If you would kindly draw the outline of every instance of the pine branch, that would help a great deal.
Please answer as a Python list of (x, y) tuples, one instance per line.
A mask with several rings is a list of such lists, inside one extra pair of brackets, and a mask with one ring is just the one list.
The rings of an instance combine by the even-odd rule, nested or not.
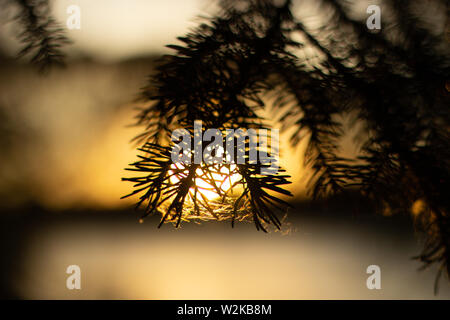
[(19, 40), (23, 43), (23, 47), (18, 54), (19, 57), (29, 56), (32, 63), (38, 66), (40, 72), (47, 72), (51, 66), (57, 65), (60, 66), (64, 65), (65, 54), (60, 50), (63, 46), (70, 43), (69, 39), (65, 35), (63, 28), (50, 16), (50, 8), (48, 0), (14, 0), (20, 10), (15, 19), (22, 26), (23, 30), (18, 36)]
[[(308, 145), (305, 158), (313, 173), (309, 185), (313, 195), (322, 197), (350, 189), (356, 189), (379, 205), (381, 211), (409, 213), (417, 203), (422, 203), (423, 209), (416, 215), (417, 223), (428, 235), (424, 250), (419, 258), (426, 264), (438, 263), (450, 275), (449, 203), (447, 193), (450, 188), (450, 121), (448, 85), (449, 63), (449, 47), (444, 34), (435, 34), (411, 10), (413, 5), (420, 5), (420, 1), (386, 1), (385, 8), (394, 14), (396, 20), (387, 26), (395, 36), (368, 31), (364, 22), (351, 19), (346, 1), (322, 0), (318, 3), (330, 13), (325, 25), (310, 29), (292, 14), (290, 0), (281, 5), (271, 0), (220, 1), (222, 10), (218, 16), (208, 20), (186, 36), (179, 39), (182, 45), (170, 46), (176, 53), (163, 59), (156, 73), (141, 94), (147, 105), (138, 116), (138, 124), (145, 127), (139, 141), (170, 148), (169, 133), (180, 126), (191, 131), (194, 120), (202, 120), (207, 128), (217, 128), (223, 131), (232, 128), (267, 128), (257, 112), (258, 108), (267, 108), (263, 99), (270, 95), (275, 98), (273, 106), (283, 127), (295, 129), (291, 141), (295, 146), (301, 139), (308, 138)], [(290, 195), (283, 187), (288, 181), (288, 177), (280, 174), (265, 177), (258, 175), (259, 165), (238, 165), (231, 171), (241, 177), (234, 185), (242, 190), (230, 203), (226, 194), (211, 175), (219, 172), (221, 167), (200, 165), (202, 173), (197, 174), (197, 167), (185, 167), (180, 172), (178, 190), (162, 187), (158, 181), (167, 181), (167, 170), (162, 177), (154, 174), (144, 178), (133, 178), (143, 195), (140, 203), (149, 200), (151, 212), (161, 208), (159, 195), (171, 189), (174, 202), (163, 215), (163, 220), (180, 221), (203, 210), (208, 212), (207, 217), (217, 219), (243, 219), (251, 217), (258, 229), (264, 230), (269, 223), (279, 228), (280, 224), (275, 212), (287, 206), (273, 194)], [(361, 126), (360, 137), (363, 141), (357, 157), (348, 159), (340, 155), (340, 142), (349, 127), (340, 120), (350, 113)], [(212, 202), (203, 198), (195, 181), (200, 174), (222, 198), (223, 208), (219, 214)], [(133, 164), (136, 170), (144, 172), (151, 160), (150, 154), (143, 163)], [(189, 196), (194, 200), (193, 209), (186, 210), (184, 203)], [(309, 59), (306, 50), (315, 51), (314, 64)], [(435, 4), (448, 9), (443, 0)], [(302, 41), (295, 40), (293, 36), (301, 34)], [(165, 169), (172, 164), (164, 161)]]

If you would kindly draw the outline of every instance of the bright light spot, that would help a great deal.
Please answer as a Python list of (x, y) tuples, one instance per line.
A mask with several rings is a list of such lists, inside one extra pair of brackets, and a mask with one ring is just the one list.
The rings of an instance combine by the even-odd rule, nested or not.
[[(234, 171), (238, 168), (233, 163), (228, 166), (222, 166), (219, 170), (219, 165), (211, 167), (211, 173), (201, 167), (196, 169), (195, 185), (197, 188), (197, 198), (202, 196), (209, 200), (213, 200), (219, 198), (225, 194), (230, 195), (234, 193), (230, 190), (235, 183), (240, 180), (240, 175)], [(174, 174), (169, 180), (174, 184), (178, 183), (180, 181), (180, 177)], [(183, 169), (183, 165), (172, 164), (172, 169)], [(190, 195), (191, 201), (195, 193), (195, 187), (192, 187), (190, 191)], [(187, 175), (187, 168), (182, 174)], [(175, 172), (169, 171), (170, 176)]]

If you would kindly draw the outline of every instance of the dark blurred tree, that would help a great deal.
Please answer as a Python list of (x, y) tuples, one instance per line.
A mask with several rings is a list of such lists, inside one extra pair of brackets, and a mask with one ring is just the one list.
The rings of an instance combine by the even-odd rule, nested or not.
[(51, 14), (51, 8), (49, 0), (0, 0), (0, 4), (3, 10), (11, 10), (14, 14), (12, 19), (17, 22), (18, 31), (17, 32), (17, 37), (23, 45), (17, 57), (27, 57), (34, 64), (38, 67), (40, 72), (47, 72), (53, 66), (60, 66), (64, 64), (65, 55), (62, 50), (62, 47), (70, 43), (69, 39), (65, 35), (65, 31), (56, 21)]
[[(426, 264), (439, 263), (439, 276), (443, 271), (450, 275), (450, 233), (449, 200), (450, 150), (448, 5), (446, 1), (427, 1), (387, 0), (382, 3), (382, 29), (376, 32), (367, 29), (365, 19), (354, 19), (354, 7), (351, 1), (325, 0), (315, 1), (323, 14), (323, 21), (319, 27), (307, 27), (307, 17), (298, 18), (293, 14), (291, 1), (259, 0), (222, 0), (220, 13), (204, 22), (192, 32), (179, 39), (183, 44), (168, 46), (176, 51), (164, 59), (141, 95), (146, 104), (138, 117), (138, 124), (146, 127), (140, 138), (146, 155), (133, 165), (133, 170), (143, 172), (145, 176), (123, 179), (136, 182), (136, 193), (141, 193), (140, 204), (148, 200), (147, 213), (155, 212), (163, 201), (172, 201), (162, 219), (182, 220), (184, 201), (190, 189), (195, 188), (196, 166), (185, 168), (175, 174), (185, 174), (175, 186), (170, 184), (170, 132), (177, 127), (191, 128), (194, 120), (201, 120), (211, 128), (265, 127), (254, 110), (265, 107), (263, 96), (276, 97), (272, 108), (285, 128), (296, 128), (291, 140), (294, 145), (303, 139), (308, 139), (307, 162), (314, 171), (311, 181), (311, 191), (314, 197), (322, 197), (348, 189), (356, 190), (375, 203), (381, 211), (393, 213), (414, 211), (417, 224), (427, 235), (424, 250), (418, 258)], [(288, 183), (286, 176), (273, 175), (264, 180), (251, 166), (242, 165), (237, 168), (244, 190), (243, 196), (249, 204), (257, 227), (261, 226), (260, 220), (280, 224), (268, 205), (278, 206), (277, 198), (263, 190), (286, 193), (278, 184)], [(350, 115), (360, 129), (358, 136), (361, 143), (358, 157), (346, 158), (339, 155), (339, 143), (344, 133), (351, 128), (341, 120)], [(446, 13), (440, 29), (428, 22), (424, 13), (429, 6)], [(229, 211), (234, 216), (243, 198), (239, 197)]]

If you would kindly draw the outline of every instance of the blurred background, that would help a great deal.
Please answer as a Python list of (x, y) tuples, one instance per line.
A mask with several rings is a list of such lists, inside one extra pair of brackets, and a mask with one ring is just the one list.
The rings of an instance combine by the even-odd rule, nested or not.
[[(135, 198), (120, 200), (132, 187), (121, 181), (125, 167), (136, 159), (135, 146), (130, 141), (141, 129), (132, 126), (137, 106), (134, 100), (154, 68), (156, 59), (170, 50), (164, 48), (197, 24), (199, 15), (212, 15), (216, 9), (210, 1), (200, 0), (131, 1), (111, 0), (60, 0), (53, 2), (52, 11), (63, 27), (67, 18), (67, 7), (74, 4), (81, 8), (81, 30), (67, 30), (67, 35), (74, 43), (67, 48), (68, 59), (66, 69), (53, 69), (49, 75), (41, 75), (25, 61), (14, 59), (20, 46), (15, 36), (18, 26), (11, 20), (12, 10), (2, 10), (0, 20), (0, 209), (2, 262), (0, 268), (0, 296), (6, 298), (45, 299), (387, 299), (450, 299), (450, 287), (444, 279), (437, 297), (433, 292), (436, 269), (418, 271), (420, 264), (411, 258), (421, 252), (421, 241), (408, 217), (375, 216), (362, 200), (351, 198), (332, 199), (325, 203), (311, 202), (306, 195), (305, 182), (308, 174), (302, 164), (302, 146), (293, 150), (282, 136), (281, 163), (292, 177), (293, 184), (289, 188), (294, 194), (294, 208), (289, 211), (282, 231), (265, 234), (256, 231), (252, 223), (240, 223), (233, 230), (227, 222), (189, 223), (176, 230), (170, 224), (158, 229), (156, 216), (139, 225), (140, 213), (133, 210)], [(66, 267), (73, 264), (81, 266), (82, 290), (66, 289)], [(373, 264), (381, 266), (382, 290), (368, 290), (366, 268)], [(316, 9), (311, 1), (298, 10), (311, 16), (310, 23), (315, 23)], [(354, 11), (365, 15), (366, 2), (360, 1)], [(351, 153), (350, 138), (346, 150)]]

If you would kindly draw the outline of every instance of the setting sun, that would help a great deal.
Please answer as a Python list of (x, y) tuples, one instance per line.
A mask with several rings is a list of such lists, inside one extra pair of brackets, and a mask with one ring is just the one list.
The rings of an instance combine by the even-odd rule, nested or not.
[[(189, 193), (190, 202), (195, 196), (195, 189), (197, 188), (199, 195), (209, 200), (213, 200), (218, 199), (226, 194), (229, 196), (233, 194), (235, 188), (234, 184), (240, 180), (240, 175), (236, 172), (237, 167), (233, 164), (229, 164), (231, 165), (218, 167), (218, 165), (214, 166), (213, 172), (209, 172), (201, 167), (196, 170), (195, 187), (192, 187)], [(176, 174), (172, 171), (168, 172), (171, 176), (170, 181), (174, 184), (180, 181), (179, 175)], [(172, 164), (172, 169), (180, 169), (181, 164)]]

